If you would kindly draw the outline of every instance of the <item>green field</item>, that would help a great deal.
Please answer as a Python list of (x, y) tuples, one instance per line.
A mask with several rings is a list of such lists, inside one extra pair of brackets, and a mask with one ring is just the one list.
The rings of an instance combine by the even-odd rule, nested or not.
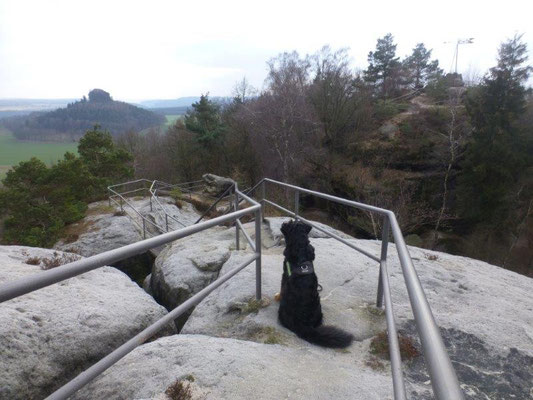
[(77, 143), (50, 143), (23, 141), (19, 141), (14, 137), (10, 131), (4, 128), (0, 127), (0, 180), (4, 177), (10, 167), (17, 164), (21, 161), (29, 160), (32, 157), (37, 157), (48, 165), (52, 164), (63, 157), (64, 153), (69, 151), (77, 154)]

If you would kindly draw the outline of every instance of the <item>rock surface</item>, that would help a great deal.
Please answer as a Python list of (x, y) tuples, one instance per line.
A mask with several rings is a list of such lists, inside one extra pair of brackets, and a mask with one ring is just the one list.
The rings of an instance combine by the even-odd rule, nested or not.
[[(128, 198), (129, 205), (124, 204), (123, 208), (127, 215), (120, 215), (118, 206), (109, 206), (107, 200), (90, 204), (86, 217), (82, 220), (69, 226), (67, 230), (66, 238), (60, 240), (54, 247), (59, 250), (73, 252), (87, 257), (143, 240), (142, 219), (131, 209), (133, 208), (166, 231), (166, 223), (163, 210), (170, 215), (169, 221), (169, 231), (192, 225), (200, 215), (191, 204), (184, 202), (181, 209), (177, 207), (174, 200), (169, 197), (158, 197), (159, 205), (154, 200), (150, 208), (150, 198), (139, 197)], [(153, 236), (161, 233), (154, 224), (146, 223), (147, 237)]]
[[(98, 269), (5, 302), (0, 304), (0, 384), (0, 399), (35, 399), (44, 397), (125, 342), (146, 327), (166, 314), (166, 310), (158, 304), (123, 273), (112, 267), (103, 267)], [(28, 265), (26, 261), (36, 263), (45, 259), (61, 258), (64, 254), (50, 250), (15, 246), (0, 246), (0, 282), (7, 282), (43, 271), (39, 265)], [(174, 326), (166, 328), (166, 333), (174, 333)]]
[(106, 201), (91, 203), (87, 212), (87, 216), (80, 221), (70, 225), (67, 229), (66, 237), (62, 239), (55, 244), (54, 248), (63, 251), (73, 252), (81, 255), (87, 257), (130, 244), (138, 241), (142, 239), (142, 233), (138, 229), (131, 221), (129, 217), (124, 215), (114, 215), (116, 211), (114, 207), (110, 207)]
[[(469, 399), (497, 398), (529, 399), (531, 387), (528, 381), (533, 381), (533, 309), (532, 280), (521, 275), (475, 260), (411, 247), (410, 252), (443, 337), (450, 350), (453, 363)], [(206, 298), (194, 311), (183, 329), (183, 333), (237, 338), (259, 342), (276, 342), (297, 348), (313, 348), (307, 342), (300, 340), (277, 323), (277, 304), (271, 299), (279, 289), (283, 259), (281, 246), (263, 253), (263, 294), (269, 301), (259, 306), (253, 303), (255, 275), (253, 267), (245, 269)], [(352, 363), (360, 362), (371, 355), (360, 350), (374, 335), (385, 327), (384, 316), (374, 308), (378, 271), (376, 263), (333, 239), (318, 239), (310, 239), (316, 253), (315, 268), (322, 286), (321, 301), (326, 324), (333, 324), (353, 333), (359, 342), (348, 349)], [(416, 336), (410, 304), (395, 248), (390, 246), (389, 270), (396, 320), (400, 328), (416, 341)], [(414, 398), (431, 398), (429, 380), (424, 368), (422, 356), (407, 364), (406, 372), (410, 383), (426, 386)], [(380, 242), (352, 239), (351, 242), (374, 254), (379, 254)], [(222, 275), (238, 264), (243, 254), (234, 254), (221, 270)], [(489, 377), (498, 376), (496, 385)]]
[[(222, 227), (216, 227), (179, 240), (166, 247), (157, 258), (153, 267), (150, 282), (150, 290), (157, 301), (168, 309), (172, 309), (182, 303), (217, 278), (220, 268), (229, 259), (231, 252), (235, 247), (235, 230)], [(176, 321), (179, 328), (185, 321), (187, 316), (182, 316)]]
[(215, 338), (199, 335), (178, 335), (171, 337), (163, 338), (138, 348), (75, 395), (73, 399), (157, 399), (165, 389), (177, 380), (194, 379), (194, 385), (205, 394), (192, 399), (218, 400), (223, 399), (248, 400), (252, 399), (271, 400), (287, 399), (346, 400), (350, 399), (383, 400), (391, 399), (392, 386), (389, 374), (385, 372), (376, 372), (363, 365), (351, 363), (348, 358), (339, 358), (337, 352), (325, 353), (316, 348), (294, 349), (279, 345), (264, 345), (240, 340)]
[(217, 196), (221, 194), (236, 183), (231, 178), (223, 177), (208, 173), (203, 175), (202, 178), (205, 181), (206, 185), (205, 189), (207, 193)]
[[(378, 358), (371, 350), (371, 343), (386, 326), (383, 312), (375, 308), (378, 268), (377, 263), (333, 239), (311, 233), (311, 241), (316, 253), (315, 268), (322, 288), (321, 299), (325, 323), (338, 326), (354, 334), (356, 340), (349, 348), (340, 351), (316, 347), (300, 339), (277, 323), (277, 304), (272, 297), (279, 291), (283, 258), (283, 246), (268, 246), (263, 251), (262, 287), (263, 302), (255, 302), (255, 270), (252, 264), (216, 290), (195, 308), (182, 330), (182, 335), (163, 338), (138, 348), (76, 395), (80, 399), (105, 398), (164, 399), (164, 391), (177, 380), (193, 379), (198, 398), (217, 399), (281, 399), (392, 399), (392, 385), (389, 362)], [(467, 399), (530, 399), (532, 394), (533, 368), (533, 300), (531, 279), (477, 260), (411, 247), (410, 253)], [(160, 254), (149, 285), (156, 298), (164, 298), (169, 307), (174, 307), (204, 287), (219, 274), (227, 273), (250, 255), (250, 250), (234, 251), (235, 230), (220, 227), (177, 241)], [(395, 248), (392, 243), (389, 248), (389, 273), (396, 321), (402, 335), (420, 349), (409, 301)], [(415, 353), (414, 358), (403, 362), (409, 399), (432, 399), (433, 395), (423, 358)], [(263, 238), (270, 237), (270, 243), (280, 243), (282, 218), (269, 218), (264, 226)], [(372, 254), (380, 254), (381, 242), (353, 239), (349, 241)], [(253, 238), (253, 222), (244, 226)]]
[[(167, 220), (169, 230), (179, 229), (193, 224), (199, 215), (194, 207), (189, 203), (183, 202), (181, 208), (177, 207), (175, 201), (169, 197), (160, 196), (157, 203), (153, 199), (151, 208), (149, 198), (139, 196), (126, 199), (130, 205), (123, 204), (123, 209), (127, 214), (120, 213), (118, 206), (110, 207), (107, 201), (103, 201), (90, 204), (86, 217), (82, 220), (67, 227), (66, 237), (57, 242), (54, 247), (59, 250), (72, 252), (88, 257), (134, 243), (143, 239), (143, 220), (133, 209), (133, 208), (155, 224), (145, 223), (146, 237), (156, 236), (162, 232), (158, 227), (165, 231)], [(163, 248), (155, 248), (148, 252), (141, 254), (116, 262), (112, 265), (124, 272), (141, 287), (145, 278), (151, 271), (155, 257)], [(168, 214), (168, 218), (164, 217), (164, 212)]]

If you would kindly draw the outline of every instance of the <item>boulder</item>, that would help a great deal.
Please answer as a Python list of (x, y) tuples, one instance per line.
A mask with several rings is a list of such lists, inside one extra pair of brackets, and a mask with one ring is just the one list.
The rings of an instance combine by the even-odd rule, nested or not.
[(208, 193), (215, 196), (219, 196), (231, 186), (235, 185), (235, 181), (229, 178), (223, 177), (208, 173), (203, 175), (202, 177), (206, 184), (205, 190)]
[(127, 215), (121, 215), (114, 207), (110, 207), (106, 201), (103, 201), (90, 204), (85, 218), (67, 227), (65, 237), (58, 241), (53, 248), (63, 251), (72, 252), (87, 257), (130, 244), (134, 243), (142, 239), (142, 234)]
[[(166, 310), (136, 285), (123, 273), (112, 267), (103, 267), (98, 269), (5, 302), (0, 304), (0, 336), (1, 340), (0, 355), (0, 398), (13, 400), (43, 398), (128, 340), (136, 334), (166, 314)], [(41, 266), (52, 260), (60, 260), (54, 264), (72, 261), (80, 257), (73, 254), (35, 248), (12, 246), (0, 246), (0, 279), (2, 283), (29, 276), (42, 271)], [(162, 334), (171, 334), (176, 330), (170, 325)]]
[(400, 133), (400, 129), (399, 129), (398, 125), (395, 124), (391, 122), (387, 122), (379, 128), (379, 132), (384, 136), (389, 139), (392, 139)]
[[(143, 239), (142, 218), (132, 210), (132, 206), (141, 214), (166, 231), (165, 211), (169, 216), (169, 230), (176, 230), (193, 224), (200, 215), (190, 203), (183, 203), (181, 208), (177, 207), (175, 201), (169, 197), (158, 197), (159, 203), (153, 201), (150, 207), (150, 197), (139, 196), (128, 198), (130, 205), (124, 204), (123, 208), (126, 213), (121, 213), (117, 205), (109, 206), (107, 201), (94, 202), (90, 204), (85, 218), (67, 227), (65, 237), (57, 242), (54, 247), (59, 250), (73, 252), (87, 257), (134, 243)], [(162, 233), (153, 224), (146, 223), (147, 237)]]
[[(67, 227), (65, 237), (57, 242), (54, 247), (56, 249), (76, 253), (87, 257), (111, 250), (143, 240), (142, 218), (132, 210), (132, 207), (149, 220), (166, 230), (165, 212), (169, 215), (168, 222), (168, 230), (176, 230), (193, 224), (199, 215), (191, 204), (185, 202), (179, 209), (173, 199), (169, 197), (158, 197), (159, 205), (153, 199), (150, 207), (150, 198), (140, 196), (127, 198), (131, 206), (125, 204), (123, 208), (126, 213), (122, 213), (118, 207), (110, 207), (106, 201), (91, 203), (85, 218)], [(160, 252), (162, 248), (156, 248), (151, 251), (122, 260), (112, 265), (124, 272), (138, 284), (142, 286), (144, 280), (151, 271), (154, 257)], [(146, 223), (146, 238), (162, 233), (154, 224)]]
[[(215, 227), (208, 230), (179, 240), (166, 247), (157, 257), (153, 267), (150, 282), (150, 291), (158, 302), (169, 309), (173, 309), (198, 292), (218, 277), (219, 270), (229, 258), (235, 247), (235, 228)], [(184, 315), (175, 321), (179, 328), (184, 323), (188, 315)], [(246, 244), (242, 243), (241, 248)]]

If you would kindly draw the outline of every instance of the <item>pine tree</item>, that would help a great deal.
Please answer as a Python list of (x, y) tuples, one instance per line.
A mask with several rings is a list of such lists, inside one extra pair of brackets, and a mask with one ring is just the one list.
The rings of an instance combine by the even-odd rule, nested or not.
[(364, 73), (365, 80), (374, 84), (381, 97), (389, 97), (396, 88), (399, 82), (400, 66), (399, 57), (396, 57), (396, 45), (392, 34), (389, 33), (382, 38), (378, 39), (375, 51), (368, 54), (368, 61), (369, 65), (367, 69)]
[(466, 104), (473, 128), (473, 135), (463, 163), (463, 173), (459, 180), (458, 190), (460, 211), (464, 218), (474, 221), (487, 220), (497, 223), (502, 221), (508, 210), (508, 192), (516, 181), (527, 161), (527, 147), (524, 127), (518, 123), (525, 110), (527, 92), (524, 86), (531, 71), (531, 66), (524, 65), (528, 59), (526, 45), (521, 42), (521, 35), (516, 35), (514, 38), (502, 44), (499, 50), (498, 63), (484, 79), (483, 84), (469, 93)]
[(188, 111), (185, 117), (185, 127), (190, 131), (195, 133), (198, 141), (203, 145), (207, 146), (211, 145), (220, 138), (224, 130), (224, 126), (222, 120), (219, 105), (208, 99), (208, 94), (201, 96), (200, 100), (192, 105), (192, 110)]
[(403, 62), (404, 67), (407, 72), (409, 83), (413, 84), (415, 88), (422, 88), (427, 81), (442, 74), (442, 70), (438, 67), (438, 60), (430, 61), (432, 50), (427, 50), (423, 43), (418, 43), (414, 49), (411, 55), (406, 58)]

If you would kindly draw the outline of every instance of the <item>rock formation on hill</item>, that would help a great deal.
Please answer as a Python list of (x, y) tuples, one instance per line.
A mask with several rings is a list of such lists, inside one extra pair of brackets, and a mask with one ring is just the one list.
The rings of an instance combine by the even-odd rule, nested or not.
[(158, 126), (164, 123), (164, 117), (151, 111), (123, 102), (113, 100), (108, 92), (100, 89), (95, 89), (90, 92), (88, 101), (84, 96), (81, 100), (71, 103), (66, 107), (47, 112), (37, 112), (29, 115), (7, 118), (3, 119), (3, 124), (12, 131), (17, 139), (26, 140), (32, 140), (51, 141), (68, 139), (73, 140), (79, 139), (85, 132), (97, 124), (115, 136), (130, 130), (140, 131), (149, 128)]

